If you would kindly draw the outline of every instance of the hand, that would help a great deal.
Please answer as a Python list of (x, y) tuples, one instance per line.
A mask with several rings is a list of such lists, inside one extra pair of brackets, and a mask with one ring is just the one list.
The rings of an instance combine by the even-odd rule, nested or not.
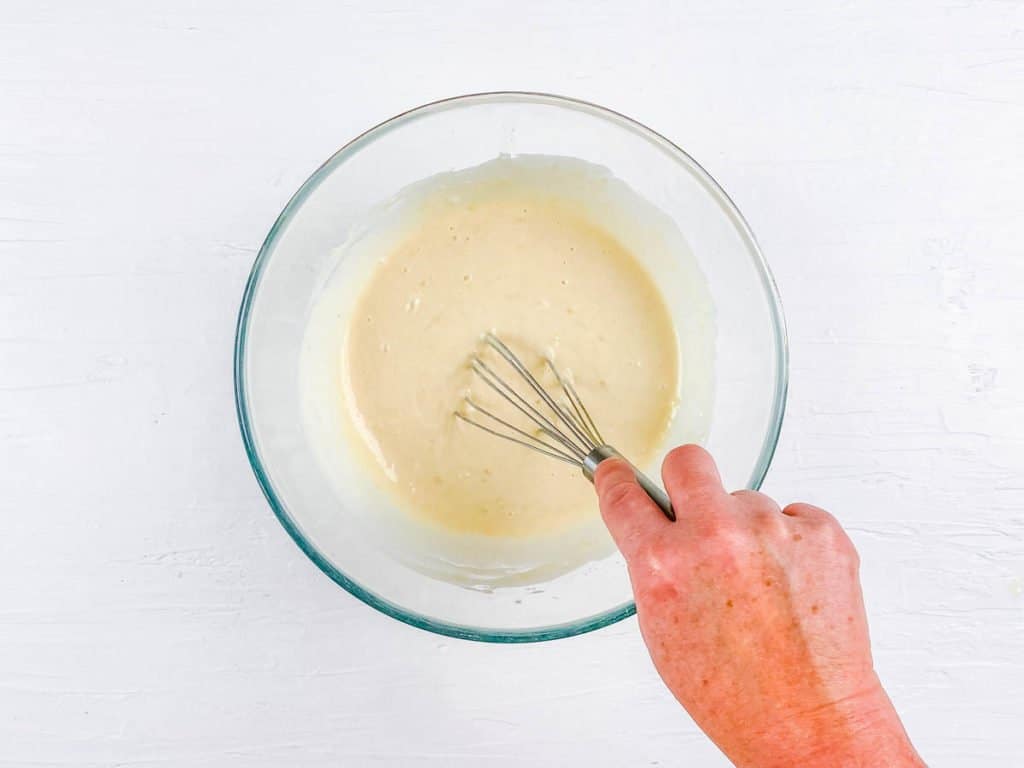
[(922, 766), (873, 668), (855, 548), (836, 520), (825, 511), (806, 504), (792, 504), (783, 510), (769, 497), (753, 491), (725, 492), (712, 456), (696, 445), (675, 448), (664, 460), (663, 481), (679, 518), (674, 524), (668, 521), (637, 484), (629, 465), (616, 459), (601, 462), (594, 477), (603, 518), (628, 564), (642, 635), (663, 681), (706, 734), (740, 768), (778, 768)]

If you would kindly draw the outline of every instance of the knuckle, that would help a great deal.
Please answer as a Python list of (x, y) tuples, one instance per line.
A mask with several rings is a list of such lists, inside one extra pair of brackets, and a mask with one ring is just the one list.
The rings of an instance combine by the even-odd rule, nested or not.
[(634, 589), (638, 604), (645, 605), (656, 603), (664, 603), (675, 602), (678, 598), (680, 593), (678, 584), (673, 580), (658, 574), (651, 573), (642, 578)]
[(808, 519), (807, 523), (816, 539), (836, 556), (845, 560), (854, 568), (859, 568), (860, 562), (860, 557), (852, 540), (837, 519), (823, 510), (817, 510), (818, 514)]
[(631, 571), (634, 575), (635, 589), (639, 600), (668, 600), (678, 595), (680, 581), (686, 566), (682, 552), (677, 543), (666, 537), (656, 537), (641, 545), (631, 565)]
[(748, 512), (751, 526), (760, 533), (772, 536), (784, 533), (786, 530), (786, 519), (774, 509), (765, 507), (756, 507)]
[(681, 559), (681, 555), (683, 548), (679, 542), (668, 536), (661, 535), (652, 537), (648, 542), (646, 546), (646, 554), (652, 563), (668, 567), (675, 565)]
[(760, 534), (767, 535), (777, 535), (783, 533), (787, 526), (787, 519), (772, 498), (759, 492), (746, 490), (733, 493), (741, 507), (738, 513), (739, 518)]
[(613, 508), (618, 507), (631, 507), (640, 501), (638, 494), (642, 496), (645, 495), (641, 487), (634, 482), (628, 481), (622, 481), (607, 489), (604, 494), (603, 499), (607, 505)]
[(742, 489), (731, 493), (733, 497), (755, 508), (769, 508), (774, 507), (774, 501), (765, 494), (758, 491), (747, 489)]
[(834, 546), (841, 548), (844, 545), (850, 545), (849, 539), (841, 526), (835, 519), (829, 515), (823, 516), (816, 521), (816, 527), (822, 537)]

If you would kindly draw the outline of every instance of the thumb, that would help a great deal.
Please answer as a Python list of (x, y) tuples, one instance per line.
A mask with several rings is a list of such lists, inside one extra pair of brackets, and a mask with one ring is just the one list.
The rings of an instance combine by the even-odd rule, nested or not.
[(616, 545), (628, 562), (637, 552), (644, 542), (661, 528), (669, 524), (664, 515), (637, 482), (633, 468), (625, 461), (614, 457), (600, 462), (594, 474), (594, 483), (599, 499), (599, 504), (602, 517)]

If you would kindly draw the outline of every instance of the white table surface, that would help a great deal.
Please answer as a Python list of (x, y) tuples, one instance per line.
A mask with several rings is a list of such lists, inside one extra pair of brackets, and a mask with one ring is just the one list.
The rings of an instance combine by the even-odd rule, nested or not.
[(154, 3), (0, 2), (0, 730), (0, 766), (453, 766), (724, 766), (726, 762), (659, 684), (632, 620), (573, 640), (509, 648), (455, 641), (403, 626), (367, 608), (332, 583), (290, 541), (263, 500), (243, 454), (233, 410), (231, 355), (237, 306), (255, 252), (286, 199), (319, 163), (359, 131), (412, 105), (458, 93), (506, 88), (550, 91), (597, 101), (642, 120), (677, 141), (709, 169), (744, 210), (776, 273), (789, 320), (793, 375), (786, 423), (766, 489), (784, 500), (807, 499), (835, 510), (860, 547), (877, 666), (922, 753), (937, 766), (1024, 765), (1024, 251), (1024, 6), (1019, 2), (779, 2), (771, 13), (754, 3), (468, 2), (322, 2)]

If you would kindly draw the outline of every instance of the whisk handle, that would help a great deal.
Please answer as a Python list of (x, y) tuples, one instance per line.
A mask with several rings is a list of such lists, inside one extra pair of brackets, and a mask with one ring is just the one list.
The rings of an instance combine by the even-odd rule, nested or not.
[[(666, 492), (659, 486), (631, 463), (626, 460), (633, 470), (638, 483), (661, 510), (669, 521), (676, 521), (676, 516), (672, 504)], [(625, 460), (623, 456), (610, 446), (603, 445), (597, 447), (587, 455), (583, 461), (583, 473), (592, 483), (597, 466), (603, 461), (613, 457)]]

